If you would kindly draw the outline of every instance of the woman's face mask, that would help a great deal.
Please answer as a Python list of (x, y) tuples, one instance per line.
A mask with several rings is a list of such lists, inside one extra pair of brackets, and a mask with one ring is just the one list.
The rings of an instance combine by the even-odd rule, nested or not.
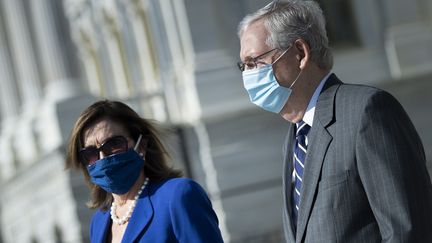
[(108, 192), (120, 195), (127, 193), (132, 187), (138, 178), (141, 172), (145, 162), (143, 158), (136, 151), (140, 143), (142, 137), (140, 134), (134, 149), (130, 149), (124, 152), (114, 154), (95, 161), (95, 162), (87, 167), (88, 172), (92, 182)]
[(87, 168), (92, 182), (108, 192), (120, 195), (127, 193), (132, 187), (138, 178), (144, 164), (144, 159), (140, 157), (138, 153), (135, 150), (131, 149), (126, 152), (109, 156), (99, 160)]

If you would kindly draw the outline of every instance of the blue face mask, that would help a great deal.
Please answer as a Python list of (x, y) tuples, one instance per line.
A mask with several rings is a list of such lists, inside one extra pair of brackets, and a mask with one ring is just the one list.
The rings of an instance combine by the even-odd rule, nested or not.
[(124, 194), (130, 190), (138, 178), (144, 165), (144, 161), (134, 149), (130, 149), (123, 153), (115, 154), (96, 161), (96, 162), (87, 168), (92, 182), (108, 192), (120, 195)]
[(292, 92), (292, 87), (300, 76), (301, 70), (299, 74), (291, 85), (291, 86), (287, 88), (280, 85), (276, 79), (274, 73), (273, 66), (289, 49), (289, 48), (284, 52), (271, 64), (267, 64), (262, 67), (250, 70), (246, 70), (242, 72), (243, 82), (244, 86), (248, 93), (250, 98), (251, 102), (260, 107), (268, 111), (276, 113), (280, 113), (282, 109), (287, 102)]

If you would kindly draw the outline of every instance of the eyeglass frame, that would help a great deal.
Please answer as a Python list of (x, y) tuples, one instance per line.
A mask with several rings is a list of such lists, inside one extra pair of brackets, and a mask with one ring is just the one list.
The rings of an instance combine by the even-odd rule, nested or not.
[[(257, 61), (263, 57), (264, 56), (270, 53), (275, 50), (282, 50), (278, 48), (274, 48), (264, 53), (257, 56), (258, 57), (251, 58), (251, 60), (254, 64), (254, 67), (247, 70), (252, 70), (258, 67)], [(271, 65), (275, 64), (278, 60), (290, 50), (293, 45), (291, 45), (277, 58), (271, 63), (270, 63)], [(237, 67), (239, 68), (241, 72), (245, 71), (246, 62), (238, 61), (237, 63)], [(264, 61), (263, 63), (265, 63)]]
[(252, 62), (254, 65), (254, 67), (250, 69), (254, 69), (258, 66), (257, 61), (272, 52), (276, 50), (279, 50), (279, 48), (274, 48), (259, 55), (255, 57), (251, 58), (247, 61), (246, 62), (238, 61), (237, 63), (237, 67), (238, 67), (241, 72), (242, 70), (242, 72), (246, 70), (246, 63)]

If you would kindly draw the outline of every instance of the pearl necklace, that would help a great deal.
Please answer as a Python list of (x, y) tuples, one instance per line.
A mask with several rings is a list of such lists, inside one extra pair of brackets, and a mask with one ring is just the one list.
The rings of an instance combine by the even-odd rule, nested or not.
[(112, 221), (117, 224), (120, 225), (122, 225), (129, 221), (129, 220), (136, 205), (136, 203), (140, 195), (144, 189), (147, 185), (150, 179), (146, 178), (143, 184), (140, 188), (137, 194), (134, 198), (134, 199), (127, 212), (123, 217), (119, 218), (117, 217), (116, 213), (117, 205), (113, 199), (113, 201), (111, 206), (111, 210), (110, 212)]

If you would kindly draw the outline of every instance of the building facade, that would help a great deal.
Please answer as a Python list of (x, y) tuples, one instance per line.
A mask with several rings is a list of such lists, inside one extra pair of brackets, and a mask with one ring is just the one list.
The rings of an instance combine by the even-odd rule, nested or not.
[[(71, 127), (81, 111), (97, 99), (103, 98), (123, 100), (145, 117), (159, 121), (174, 132), (167, 141), (174, 154), (174, 166), (180, 168), (206, 188), (219, 219), (225, 242), (282, 242), (282, 200), (281, 196), (282, 142), (287, 124), (277, 116), (263, 112), (251, 104), (242, 86), (241, 75), (235, 66), (239, 51), (237, 25), (244, 15), (264, 6), (268, 1), (258, 0), (0, 0), (0, 161), (0, 242), (88, 242), (88, 225), (92, 212), (85, 207), (88, 192), (82, 176), (77, 172), (64, 170), (65, 150)], [(432, 2), (428, 0), (318, 0), (327, 17), (327, 28), (335, 54), (334, 70), (342, 80), (355, 83), (372, 84), (390, 83), (432, 73)], [(425, 145), (428, 160), (431, 164), (432, 151)]]

